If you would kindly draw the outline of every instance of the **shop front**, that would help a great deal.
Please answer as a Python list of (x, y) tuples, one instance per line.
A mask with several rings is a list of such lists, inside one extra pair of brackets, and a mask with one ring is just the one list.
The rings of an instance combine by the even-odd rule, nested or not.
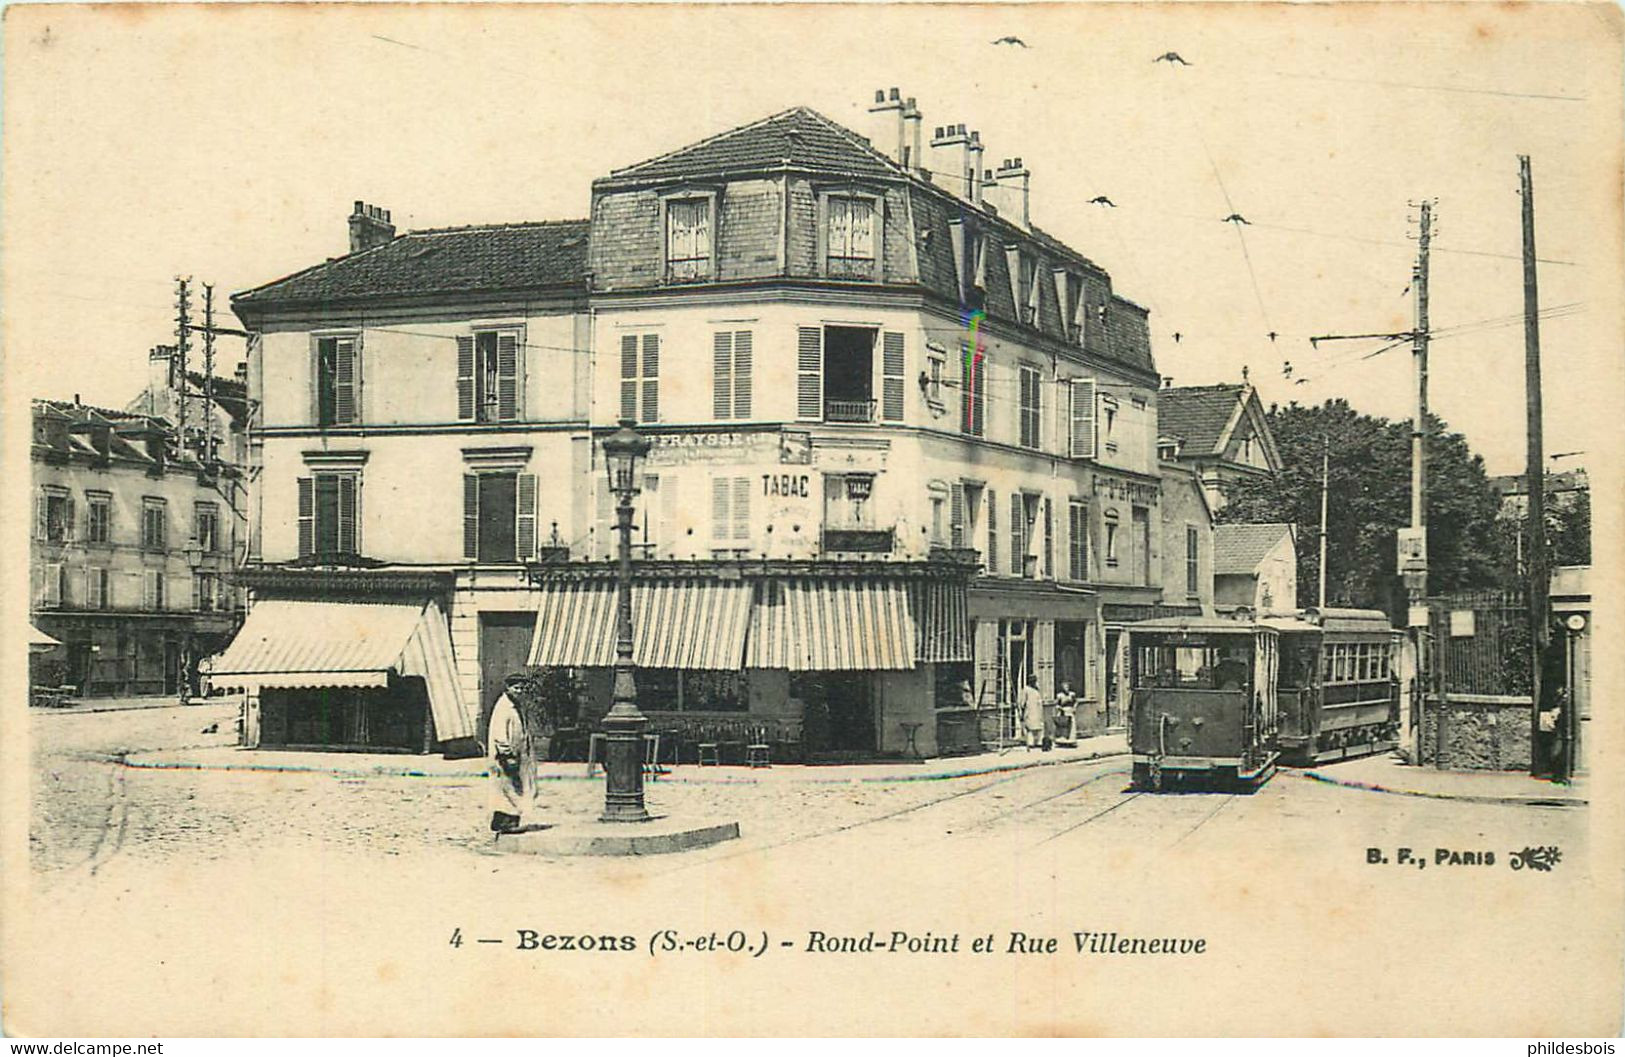
[(1054, 733), (1054, 704), (1058, 690), (1068, 684), (1078, 698), (1077, 712), (1081, 726), (1099, 705), (1094, 644), (1099, 624), (1099, 604), (1094, 591), (1042, 581), (984, 579), (975, 583), (967, 593), (974, 640), (974, 675), (968, 704), (962, 704), (957, 711), (974, 710), (980, 744), (1003, 747), (1023, 740), (1016, 704), (1019, 692), (1031, 679), (1046, 703), (1047, 729)]

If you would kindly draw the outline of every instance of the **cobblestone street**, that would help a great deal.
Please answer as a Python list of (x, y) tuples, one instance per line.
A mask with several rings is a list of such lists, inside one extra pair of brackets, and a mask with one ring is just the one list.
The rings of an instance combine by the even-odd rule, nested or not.
[[(1246, 994), (1284, 986), (1309, 963), (1356, 968), (1394, 935), (1408, 936), (1417, 972), (1475, 972), (1513, 983), (1518, 971), (1553, 971), (1575, 942), (1611, 942), (1600, 935), (1530, 952), (1481, 927), (1484, 907), (1555, 916), (1590, 883), (1590, 813), (1584, 808), (1457, 800), (1374, 788), (1425, 774), (1375, 761), (1349, 765), (1350, 781), (1285, 770), (1254, 796), (1134, 794), (1125, 756), (1070, 760), (1017, 753), (969, 761), (1002, 769), (955, 774), (935, 763), (859, 767), (681, 768), (649, 786), (651, 808), (684, 819), (737, 819), (743, 838), (697, 852), (636, 858), (555, 858), (502, 852), (489, 838), (480, 760), (236, 751), (229, 704), (87, 714), (33, 713), (36, 791), (32, 831), (36, 901), (26, 921), (42, 961), (31, 982), (52, 991), (86, 1030), (117, 1010), (120, 1031), (144, 1031), (136, 994), (215, 981), (194, 1023), (153, 1025), (165, 1033), (265, 1028), (278, 1020), (252, 997), (268, 990), (322, 1007), (339, 979), (414, 1010), (411, 1024), (352, 1008), (330, 1010), (348, 1030), (417, 1031), (440, 1023), (432, 984), (436, 965), (554, 994), (558, 1001), (594, 1002), (586, 957), (568, 963), (514, 953), (516, 929), (635, 937), (641, 949), (662, 930), (741, 930), (789, 945), (755, 964), (755, 986), (839, 991), (886, 986), (881, 963), (809, 960), (808, 935), (899, 929), (922, 935), (1114, 929), (1203, 936), (1223, 954), (1202, 979), (1212, 1002), (1191, 1008), (1191, 1025), (1218, 1032), (1245, 1025)], [(564, 821), (592, 816), (602, 797), (602, 778), (587, 780), (579, 763), (544, 767), (543, 818)], [(710, 971), (659, 978), (707, 1014), (692, 1030), (723, 1030), (738, 1010), (716, 991)], [(1085, 977), (1067, 978), (1068, 1005), (1044, 1012), (1075, 1030), (1110, 1021), (1111, 1010), (1090, 1006)], [(1252, 976), (1212, 974), (1217, 965), (1241, 965), (1257, 932), (1304, 937), (1301, 949), (1277, 943)], [(785, 1031), (823, 1032), (862, 1027), (819, 1003), (786, 1014)], [(1529, 844), (1562, 848), (1554, 871), (1510, 870), (1508, 855)], [(1328, 1023), (1352, 1024), (1371, 996), (1354, 990), (1326, 998)], [(916, 963), (920, 987), (954, 988), (952, 960)], [(501, 1009), (457, 1011), (460, 1031), (500, 1030)], [(107, 945), (141, 953), (85, 976), (86, 953)], [(1495, 854), (1494, 865), (1437, 862), (1438, 850)], [(1035, 987), (1062, 987), (1052, 968), (1033, 963)], [(1154, 966), (1123, 962), (1113, 971), (1154, 980)], [(660, 1030), (632, 1007), (622, 1030)], [(903, 1009), (896, 1030), (924, 1031), (930, 1025)], [(452, 936), (500, 940), (493, 947), (453, 946)], [(1429, 865), (1394, 862), (1405, 847)], [(1475, 928), (1471, 952), (1455, 938)], [(1370, 847), (1390, 861), (1368, 863)]]

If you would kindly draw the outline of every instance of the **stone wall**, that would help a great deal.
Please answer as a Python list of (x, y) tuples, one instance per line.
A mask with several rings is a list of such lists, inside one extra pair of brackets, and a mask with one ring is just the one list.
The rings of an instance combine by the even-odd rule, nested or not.
[(1426, 765), (1435, 765), (1439, 744), (1438, 721), (1441, 714), (1444, 718), (1444, 767), (1458, 770), (1472, 769), (1526, 771), (1530, 768), (1530, 706), (1526, 703), (1490, 704), (1452, 702), (1442, 709), (1434, 702), (1430, 702), (1424, 719), (1422, 761)]

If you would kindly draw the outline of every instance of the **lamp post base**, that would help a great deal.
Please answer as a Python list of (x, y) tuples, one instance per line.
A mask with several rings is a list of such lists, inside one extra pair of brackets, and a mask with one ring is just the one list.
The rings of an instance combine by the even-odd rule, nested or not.
[(651, 817), (646, 808), (644, 792), (644, 761), (645, 753), (643, 733), (648, 721), (640, 715), (617, 717), (613, 712), (603, 721), (606, 732), (604, 761), (606, 776), (604, 809), (600, 819), (605, 822), (647, 822)]

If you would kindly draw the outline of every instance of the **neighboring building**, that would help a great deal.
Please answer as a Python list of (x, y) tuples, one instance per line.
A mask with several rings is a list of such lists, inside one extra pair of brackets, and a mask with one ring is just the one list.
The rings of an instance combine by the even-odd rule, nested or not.
[(31, 618), (36, 627), (63, 642), (63, 680), (84, 695), (177, 694), (192, 665), (228, 643), (238, 623), (236, 596), (228, 578), (237, 561), (241, 519), (231, 500), (240, 488), (240, 472), (229, 464), (204, 465), (193, 451), (183, 451), (173, 427), (165, 420), (62, 401), (36, 400), (33, 405), (32, 456), (34, 513), (31, 547)]
[[(1561, 509), (1571, 507), (1580, 500), (1581, 494), (1590, 492), (1588, 476), (1584, 468), (1569, 471), (1549, 472), (1545, 475), (1546, 502), (1549, 508)], [(1500, 517), (1520, 521), (1527, 515), (1529, 492), (1525, 473), (1491, 476), (1488, 483), (1501, 499)]]
[(1095, 702), (1105, 693), (1103, 611), (1156, 612), (1173, 591), (1186, 605), (1185, 525), (1206, 539), (1205, 505), (1182, 497), (1174, 553), (1156, 447), (1157, 380), (1144, 309), (1116, 295), (1101, 267), (1030, 225), (1020, 160), (983, 170), (981, 137), (956, 125), (938, 128), (925, 165), (919, 111), (894, 96), (875, 105), (887, 151), (807, 108), (792, 109), (593, 181), (590, 220), (395, 234), (384, 211), (356, 203), (351, 254), (236, 296), (233, 308), (251, 331), (249, 396), (261, 409), (249, 452), (261, 486), (249, 582), (260, 600), (417, 606), (427, 635), (443, 614), (455, 676), (449, 689), (379, 654), (364, 681), (333, 670), (307, 671), (268, 618), (257, 656), (232, 648), (215, 670), (251, 692), (250, 743), (367, 743), (368, 717), (411, 697), (428, 735), (401, 748), (476, 739), (505, 674), (533, 663), (584, 672), (592, 713), (608, 708), (613, 525), (598, 443), (624, 417), (654, 441), (638, 511), (637, 617), (640, 702), (658, 729), (751, 728), (810, 753), (945, 752), (976, 740), (975, 717), (958, 711), (963, 681), (995, 717), (1030, 674), (1047, 696), (1064, 676)]
[(1221, 524), (1214, 527), (1214, 603), (1221, 611), (1247, 607), (1260, 614), (1295, 611), (1297, 607), (1297, 561), (1294, 526), (1286, 523)]
[(1226, 488), (1236, 480), (1269, 476), (1279, 472), (1281, 461), (1266, 415), (1255, 389), (1249, 383), (1188, 387), (1166, 387), (1158, 393), (1158, 446), (1161, 457), (1192, 468), (1200, 477), (1215, 512), (1223, 509)]

